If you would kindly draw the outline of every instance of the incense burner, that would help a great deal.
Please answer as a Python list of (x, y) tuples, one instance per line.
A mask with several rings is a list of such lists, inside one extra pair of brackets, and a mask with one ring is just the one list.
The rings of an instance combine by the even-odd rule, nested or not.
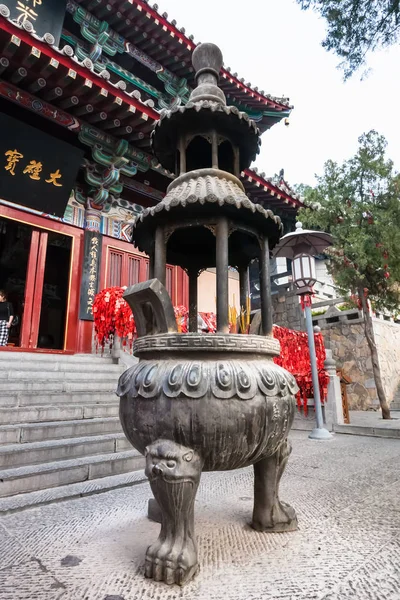
[[(216, 83), (222, 60), (220, 50), (212, 44), (201, 44), (192, 55), (198, 84), (186, 106), (162, 113), (153, 137), (153, 148), (161, 163), (180, 174), (171, 184), (163, 201), (142, 213), (135, 223), (134, 243), (150, 256), (150, 279), (127, 289), (124, 295), (134, 314), (138, 336), (133, 351), (140, 361), (124, 373), (119, 380), (120, 418), (126, 437), (146, 458), (146, 473), (161, 514), (161, 531), (158, 539), (146, 552), (146, 577), (184, 585), (199, 570), (194, 529), (194, 502), (202, 471), (227, 470), (254, 465), (255, 493), (252, 526), (259, 531), (286, 531), (298, 528), (294, 509), (279, 500), (279, 482), (290, 453), (290, 445), (287, 438), (293, 420), (297, 387), (293, 376), (272, 362), (279, 353), (279, 343), (272, 336), (272, 324), (269, 267), (270, 252), (279, 239), (282, 229), (279, 218), (247, 198), (238, 176), (258, 152), (259, 132), (247, 115), (227, 106), (224, 95)], [(228, 266), (236, 266), (240, 277), (240, 305), (245, 313), (249, 295), (248, 265), (254, 259), (259, 260), (261, 305), (259, 334), (229, 334)], [(209, 267), (216, 267), (217, 334), (200, 334), (197, 330), (197, 279), (200, 272)], [(178, 333), (172, 302), (165, 288), (167, 262), (185, 268), (189, 278), (189, 334)]]

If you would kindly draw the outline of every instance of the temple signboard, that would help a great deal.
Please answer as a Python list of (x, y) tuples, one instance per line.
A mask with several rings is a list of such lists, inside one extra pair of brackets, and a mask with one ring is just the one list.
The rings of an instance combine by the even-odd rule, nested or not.
[(101, 254), (101, 235), (97, 232), (86, 230), (84, 240), (84, 260), (82, 276), (80, 303), (80, 311), (79, 318), (82, 320), (94, 320), (92, 307), (95, 296), (98, 291)]
[(7, 115), (0, 113), (0, 198), (37, 210), (45, 214), (61, 217), (63, 216), (82, 161), (84, 151), (28, 125)]
[(60, 39), (66, 8), (67, 0), (2, 0), (2, 3), (6, 5), (10, 11), (10, 19), (22, 24), (28, 21), (33, 25), (34, 32), (41, 37), (48, 33), (52, 34), (55, 39), (55, 45), (59, 45)]

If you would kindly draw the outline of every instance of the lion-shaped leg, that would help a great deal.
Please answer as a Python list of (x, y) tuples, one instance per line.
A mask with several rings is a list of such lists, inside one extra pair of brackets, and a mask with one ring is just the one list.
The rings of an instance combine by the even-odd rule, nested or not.
[(194, 532), (194, 502), (200, 479), (202, 467), (202, 461), (200, 455), (192, 449), (183, 446), (169, 440), (158, 440), (146, 448), (146, 475), (149, 479), (152, 491), (161, 511), (161, 529), (159, 537), (155, 544), (149, 547), (146, 554), (146, 577), (172, 584), (184, 585), (198, 572), (197, 548)]
[(254, 464), (254, 506), (252, 523), (252, 527), (259, 531), (281, 532), (286, 531), (292, 531), (297, 529), (297, 519), (296, 514), (293, 508), (287, 504), (279, 500), (279, 483), (291, 452), (291, 443), (286, 439), (274, 454)]

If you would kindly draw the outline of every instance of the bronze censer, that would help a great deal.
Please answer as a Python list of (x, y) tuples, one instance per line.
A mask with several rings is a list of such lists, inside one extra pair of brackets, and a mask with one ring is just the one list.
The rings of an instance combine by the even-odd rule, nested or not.
[[(162, 166), (179, 174), (170, 185), (163, 201), (142, 213), (135, 223), (134, 238), (135, 245), (150, 256), (150, 279), (127, 289), (124, 295), (134, 314), (138, 335), (133, 351), (140, 361), (124, 373), (119, 380), (120, 418), (125, 434), (134, 447), (146, 457), (146, 473), (161, 514), (161, 530), (158, 540), (147, 549), (145, 573), (147, 577), (170, 584), (185, 584), (199, 569), (194, 528), (194, 502), (202, 471), (229, 470), (254, 465), (254, 504), (252, 527), (259, 531), (279, 532), (297, 529), (295, 510), (278, 498), (279, 482), (290, 453), (288, 434), (293, 420), (297, 387), (293, 376), (272, 362), (279, 353), (279, 342), (272, 337), (272, 321), (269, 266), (270, 252), (279, 240), (282, 230), (280, 219), (247, 198), (238, 176), (255, 158), (260, 145), (258, 129), (246, 114), (227, 104), (224, 94), (217, 84), (223, 56), (214, 44), (201, 44), (192, 52), (197, 85), (186, 105), (162, 112), (152, 136), (153, 149)], [(248, 291), (248, 265), (257, 257), (260, 267), (261, 335), (229, 334), (228, 267), (233, 266), (239, 270), (241, 303), (245, 307)], [(198, 334), (197, 279), (201, 270), (216, 267), (217, 334)], [(172, 302), (165, 288), (167, 263), (181, 266), (189, 276), (189, 334), (178, 333)]]

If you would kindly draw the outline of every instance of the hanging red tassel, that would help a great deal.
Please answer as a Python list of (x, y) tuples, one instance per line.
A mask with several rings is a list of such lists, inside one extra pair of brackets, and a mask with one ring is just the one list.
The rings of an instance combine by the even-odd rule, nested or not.
[(304, 311), (306, 307), (311, 307), (312, 305), (312, 296), (315, 294), (305, 294), (300, 296), (300, 302), (302, 310)]

